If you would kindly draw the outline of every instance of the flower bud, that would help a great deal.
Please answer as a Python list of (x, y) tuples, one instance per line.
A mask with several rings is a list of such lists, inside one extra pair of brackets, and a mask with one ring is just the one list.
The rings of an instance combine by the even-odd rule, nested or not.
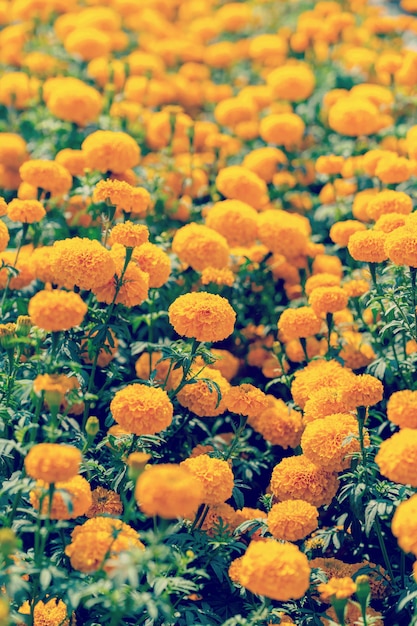
[(100, 424), (99, 419), (95, 416), (90, 416), (87, 420), (85, 427), (86, 432), (89, 437), (93, 438), (96, 436), (100, 429)]
[(128, 474), (129, 478), (135, 482), (143, 471), (146, 465), (151, 458), (151, 455), (143, 452), (133, 452), (128, 456), (127, 460), (127, 464), (129, 469)]
[(30, 316), (26, 315), (21, 315), (17, 318), (16, 331), (16, 335), (19, 337), (24, 337), (28, 336), (32, 327), (32, 324)]

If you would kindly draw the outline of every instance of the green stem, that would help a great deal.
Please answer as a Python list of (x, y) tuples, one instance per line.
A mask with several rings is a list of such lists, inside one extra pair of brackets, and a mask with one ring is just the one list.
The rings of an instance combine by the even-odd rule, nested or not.
[(411, 282), (411, 294), (412, 298), (413, 310), (415, 330), (415, 337), (417, 340), (417, 310), (416, 287), (416, 278), (417, 268), (409, 266)]
[[(22, 235), (16, 251), (16, 255), (13, 263), (13, 267), (16, 267), (20, 253), (25, 241), (29, 226), (30, 224), (24, 223), (22, 227)], [(6, 300), (10, 284), (12, 277), (12, 273), (8, 272), (8, 276), (6, 284), (4, 290), (0, 306), (2, 317), (4, 314), (4, 307)]]
[(307, 362), (308, 364), (309, 360), (307, 349), (307, 342), (306, 338), (302, 337), (301, 336), (299, 340), (302, 347), (306, 362)]
[(326, 313), (326, 321), (328, 329), (328, 333), (327, 337), (328, 343), (328, 352), (332, 351), (331, 350), (331, 336), (333, 325), (333, 314), (331, 313)]
[(193, 364), (199, 346), (199, 342), (193, 337), (191, 347), (189, 363), (187, 367), (183, 371), (183, 377), (176, 389), (171, 391), (169, 395), (171, 399), (178, 394), (178, 392), (188, 383), (187, 377)]
[(246, 425), (249, 416), (240, 415), (240, 421), (239, 426), (237, 430), (230, 446), (224, 458), (225, 462), (231, 458), (234, 451), (238, 444), (240, 439), (240, 435), (241, 435)]
[(389, 556), (387, 550), (382, 532), (381, 526), (378, 517), (375, 517), (375, 521), (374, 526), (383, 558), (386, 569), (388, 572), (393, 586), (397, 587)]

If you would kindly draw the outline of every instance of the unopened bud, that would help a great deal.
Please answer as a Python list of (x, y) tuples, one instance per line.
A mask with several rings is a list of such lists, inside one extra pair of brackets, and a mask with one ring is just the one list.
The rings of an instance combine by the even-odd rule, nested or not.
[(0, 324), (0, 346), (5, 349), (10, 349), (13, 345), (13, 338), (15, 337), (16, 327), (16, 323), (9, 323), (5, 324)]
[(148, 462), (151, 458), (151, 455), (143, 452), (133, 452), (128, 456), (127, 461), (128, 469), (129, 467), (128, 475), (131, 480), (136, 481), (145, 468)]
[(85, 427), (86, 432), (88, 436), (93, 438), (96, 436), (100, 429), (100, 424), (99, 419), (95, 416), (90, 416), (87, 420)]
[(17, 318), (16, 331), (16, 335), (20, 337), (24, 337), (28, 336), (32, 327), (32, 322), (30, 316), (26, 315), (22, 315)]
[(365, 575), (360, 575), (355, 580), (357, 587), (356, 592), (356, 596), (360, 605), (366, 609), (371, 591), (369, 580), (369, 576)]

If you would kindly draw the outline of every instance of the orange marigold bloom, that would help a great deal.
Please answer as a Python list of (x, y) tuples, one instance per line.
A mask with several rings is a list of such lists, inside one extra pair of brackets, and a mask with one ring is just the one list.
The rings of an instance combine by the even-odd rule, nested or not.
[(308, 242), (308, 236), (310, 232), (309, 222), (303, 217), (295, 214), (291, 214), (284, 211), (271, 209), (265, 211), (260, 214), (258, 222), (259, 232), (259, 239), (269, 250), (276, 254), (283, 254), (288, 260), (306, 254)]
[(417, 239), (414, 230), (409, 230), (407, 226), (403, 226), (396, 229), (387, 235), (386, 236), (384, 249), (389, 259), (396, 265), (405, 265), (416, 268), (417, 266)]
[(392, 522), (391, 529), (394, 536), (398, 539), (398, 543), (402, 550), (407, 553), (411, 553), (417, 557), (417, 493), (407, 500), (400, 503), (395, 512)]
[[(46, 602), (40, 601), (37, 602), (34, 608), (34, 618), (33, 623), (37, 626), (70, 626), (71, 623), (74, 624), (75, 620), (70, 618), (66, 604), (61, 600), (53, 598)], [(19, 609), (18, 613), (29, 616), (31, 612), (30, 604), (27, 600)], [(21, 626), (25, 622), (20, 622), (19, 626)]]
[(312, 269), (314, 274), (322, 273), (333, 274), (341, 278), (343, 274), (343, 268), (341, 260), (336, 256), (332, 256), (319, 252), (314, 258)]
[(250, 591), (279, 601), (286, 601), (301, 598), (308, 590), (311, 572), (306, 555), (301, 552), (297, 546), (289, 543), (282, 543), (271, 539), (267, 540), (251, 542), (241, 561), (239, 572), (239, 582)]
[(387, 404), (387, 416), (390, 421), (402, 428), (410, 428), (417, 429), (417, 391), (413, 391), (408, 389), (393, 393), (390, 397)]
[(110, 234), (109, 241), (109, 245), (120, 244), (126, 247), (135, 247), (140, 246), (148, 241), (149, 233), (147, 226), (133, 223), (134, 222), (129, 221), (115, 225)]
[(275, 176), (278, 174), (277, 169), (278, 166), (286, 165), (288, 161), (287, 157), (282, 150), (269, 146), (261, 148), (255, 149), (245, 155), (242, 165), (255, 173), (267, 183), (273, 182)]
[(250, 417), (251, 418), (256, 418), (259, 413), (265, 410), (268, 406), (268, 400), (266, 395), (259, 389), (250, 384), (245, 383), (238, 386), (231, 387), (228, 392), (225, 399), (227, 410), (233, 413)]
[(353, 453), (359, 452), (360, 448), (358, 437), (358, 424), (356, 419), (350, 414), (337, 413), (313, 421), (307, 424), (301, 439), (301, 444), (304, 455), (317, 465), (328, 471), (339, 472), (344, 470), (350, 467)]
[(161, 389), (153, 387), (149, 387), (143, 384), (134, 383), (127, 386), (117, 392), (110, 404), (110, 410), (115, 421), (124, 429), (128, 432), (137, 435), (151, 435), (162, 431), (169, 427), (172, 421), (173, 413), (173, 407), (166, 392)]
[[(228, 381), (222, 376), (220, 372), (209, 367), (205, 367), (201, 373), (194, 375), (193, 380), (196, 382), (191, 382), (183, 387), (177, 394), (177, 399), (180, 405), (188, 409), (192, 412), (201, 417), (212, 417), (220, 415), (226, 410), (226, 397), (230, 387)], [(211, 380), (217, 387), (210, 384)]]
[(351, 381), (355, 382), (355, 378), (350, 370), (343, 368), (341, 364), (334, 360), (327, 361), (323, 360), (317, 360), (310, 362), (304, 369), (296, 371), (291, 387), (291, 392), (294, 400), (297, 405), (303, 408), (313, 393), (324, 387), (343, 387)]
[(2, 252), (6, 249), (10, 239), (10, 237), (8, 229), (4, 222), (0, 221), (0, 252)]
[(71, 329), (81, 324), (87, 312), (88, 308), (86, 304), (77, 293), (67, 292), (58, 290), (50, 291), (39, 291), (29, 302), (28, 311), (34, 325), (47, 331), (52, 332)]
[(336, 244), (342, 247), (347, 247), (350, 238), (352, 234), (362, 231), (366, 230), (366, 226), (362, 223), (356, 220), (345, 220), (347, 221), (338, 222), (331, 227), (329, 234), (331, 240)]
[(211, 354), (217, 358), (215, 362), (210, 364), (210, 368), (217, 370), (229, 381), (233, 379), (237, 375), (240, 365), (240, 360), (236, 357), (230, 352), (226, 350), (211, 348)]
[(235, 312), (227, 300), (221, 296), (202, 292), (198, 293), (189, 293), (178, 297), (170, 306), (168, 310), (169, 320), (174, 329), (179, 335), (203, 341), (216, 342), (227, 338), (233, 333), (236, 316)]
[(123, 506), (119, 495), (115, 492), (99, 486), (92, 491), (92, 504), (89, 509), (85, 513), (85, 517), (92, 518), (101, 515), (113, 515), (117, 516), (122, 514), (123, 510)]
[[(17, 251), (15, 250), (8, 250), (1, 253), (0, 260), (5, 265), (13, 266), (18, 271), (17, 275), (13, 275), (9, 284), (9, 289), (14, 290), (19, 290), (29, 285), (35, 278), (31, 261), (31, 248), (21, 250), (17, 263), (15, 262)], [(0, 288), (4, 289), (8, 281), (8, 270), (4, 266), (0, 271)], [(6, 235), (5, 232), (3, 241), (5, 243)]]
[(72, 542), (65, 548), (65, 553), (70, 559), (73, 568), (86, 574), (94, 572), (104, 565), (106, 571), (105, 562), (114, 558), (122, 552), (137, 548), (144, 548), (139, 539), (139, 534), (132, 528), (120, 520), (107, 517), (95, 517), (74, 529), (72, 533)]
[(417, 488), (417, 430), (409, 428), (403, 428), (399, 431), (381, 443), (380, 448), (375, 458), (375, 461), (379, 467), (381, 474), (390, 480), (402, 484), (410, 485)]
[(367, 98), (349, 97), (341, 98), (331, 107), (329, 112), (328, 123), (331, 129), (340, 134), (353, 137), (363, 135), (370, 135), (376, 133), (381, 127), (381, 117), (377, 107), (371, 102)]
[(378, 218), (374, 226), (374, 230), (379, 230), (387, 234), (402, 226), (406, 225), (406, 216), (403, 214), (394, 212), (385, 214)]
[(18, 134), (5, 132), (0, 132), (0, 163), (5, 166), (16, 170), (28, 158), (26, 141)]
[(172, 464), (149, 465), (140, 475), (135, 487), (135, 497), (141, 510), (148, 516), (153, 516), (157, 515), (165, 519), (171, 519), (179, 517), (191, 518), (196, 513), (198, 508), (203, 502), (203, 487), (196, 477), (183, 466)]
[(371, 345), (365, 342), (363, 333), (351, 331), (344, 331), (341, 335), (341, 339), (342, 347), (339, 353), (339, 357), (343, 360), (345, 366), (353, 370), (364, 368), (372, 363), (376, 357), (376, 355)]
[(254, 208), (244, 202), (237, 200), (226, 200), (221, 202), (215, 203), (208, 213), (206, 219), (206, 225), (219, 233), (225, 237), (229, 246), (244, 246), (253, 244), (257, 237), (257, 226), (258, 214)]
[(384, 390), (382, 382), (378, 379), (368, 374), (357, 375), (351, 376), (344, 381), (343, 388), (344, 397), (353, 405), (356, 407), (363, 406), (372, 406), (378, 403), (382, 400)]
[(212, 267), (221, 269), (227, 266), (229, 258), (229, 248), (226, 239), (215, 230), (204, 225), (194, 223), (190, 223), (177, 230), (172, 241), (172, 249), (182, 262), (188, 265), (197, 271), (201, 271), (208, 267)]
[(82, 458), (81, 452), (73, 446), (53, 443), (42, 443), (34, 445), (27, 455), (24, 462), (27, 474), (33, 478), (41, 480), (47, 483), (60, 482), (69, 480), (78, 474)]
[(317, 590), (319, 593), (322, 601), (326, 601), (334, 599), (345, 599), (351, 597), (356, 592), (357, 586), (355, 582), (349, 577), (345, 577), (341, 578), (331, 578), (328, 583), (322, 583), (318, 585)]
[(85, 155), (87, 168), (104, 172), (113, 171), (111, 172), (121, 173), (138, 165), (140, 157), (140, 149), (137, 143), (128, 133), (105, 130), (98, 130), (88, 136), (84, 141), (81, 147)]
[(72, 176), (83, 176), (86, 167), (85, 160), (85, 156), (82, 151), (77, 149), (65, 148), (57, 153), (55, 157), (55, 161), (66, 168)]
[(355, 279), (344, 283), (342, 287), (347, 294), (349, 298), (357, 298), (369, 292), (370, 288), (368, 281), (361, 279)]
[(231, 270), (227, 268), (218, 269), (211, 267), (207, 267), (202, 270), (201, 276), (201, 281), (202, 285), (207, 285), (212, 283), (218, 285), (225, 285), (230, 287), (234, 284), (235, 280), (235, 276)]
[[(301, 342), (297, 338), (289, 341), (285, 341), (285, 352), (289, 360), (295, 363), (303, 363), (306, 359), (305, 354)], [(323, 354), (327, 351), (323, 341), (319, 341), (314, 337), (306, 337), (306, 349), (309, 360), (310, 359), (321, 354)]]
[(110, 304), (114, 299), (116, 294), (116, 290), (120, 280), (123, 281), (118, 291), (115, 303), (130, 307), (141, 305), (148, 298), (149, 284), (149, 276), (138, 267), (135, 261), (130, 261), (125, 269), (122, 279), (122, 273), (125, 265), (126, 249), (119, 244), (114, 244), (110, 254), (113, 260), (116, 268), (115, 273), (111, 278), (108, 283), (96, 287), (93, 291), (98, 301)]
[(273, 470), (271, 480), (271, 490), (275, 497), (280, 500), (293, 500), (300, 499), (306, 501), (315, 506), (319, 507), (326, 504), (330, 504), (338, 489), (338, 481), (337, 474), (329, 471), (312, 463), (304, 454), (283, 459)]
[(383, 215), (391, 213), (397, 213), (407, 215), (413, 211), (413, 203), (411, 198), (407, 193), (390, 190), (383, 190), (375, 195), (369, 202), (367, 208), (367, 213), (370, 219), (376, 221)]
[(234, 485), (234, 478), (233, 473), (229, 465), (226, 461), (203, 454), (196, 457), (186, 459), (179, 465), (190, 471), (199, 481), (203, 489), (203, 501), (205, 504), (212, 505), (222, 504), (231, 497)]
[(333, 286), (328, 287), (318, 287), (313, 290), (309, 297), (309, 304), (317, 315), (325, 313), (334, 313), (347, 307), (348, 303), (348, 297), (345, 291), (341, 287)]
[[(75, 518), (85, 514), (92, 504), (91, 487), (87, 480), (78, 474), (66, 481), (60, 482), (55, 482), (55, 490), (53, 494), (51, 510), (50, 507), (50, 499), (48, 491), (49, 484), (41, 480), (38, 480), (34, 489), (30, 493), (30, 502), (35, 509), (39, 509), (42, 500), (42, 514), (46, 514), (50, 511), (50, 519), (57, 520), (67, 520)], [(66, 492), (66, 498), (63, 497), (62, 492)], [(68, 497), (71, 503), (68, 507)]]
[(304, 63), (300, 63), (295, 65), (291, 64), (281, 66), (271, 72), (267, 76), (267, 84), (271, 87), (275, 97), (282, 100), (288, 100), (292, 102), (297, 102), (308, 99), (313, 92), (316, 84), (315, 77), (310, 67)]
[(104, 101), (102, 95), (93, 87), (71, 77), (62, 77), (54, 87), (46, 100), (47, 108), (56, 118), (76, 124), (83, 127), (97, 119), (103, 109)]
[(311, 276), (306, 280), (305, 287), (305, 292), (308, 297), (311, 294), (313, 290), (319, 287), (323, 287), (340, 286), (340, 277), (335, 274), (324, 272), (320, 272)]
[(348, 400), (343, 393), (342, 389), (337, 386), (332, 385), (317, 389), (311, 394), (304, 407), (304, 422), (308, 423), (312, 421), (336, 414), (345, 413), (355, 408)]
[(171, 271), (171, 263), (170, 258), (167, 253), (158, 246), (150, 242), (146, 242), (134, 250), (132, 258), (138, 263), (141, 270), (149, 275), (149, 288), (158, 288), (163, 286), (168, 281)]
[(261, 137), (265, 142), (285, 147), (290, 150), (300, 143), (305, 131), (305, 124), (301, 117), (294, 113), (279, 113), (268, 115), (261, 120), (259, 133)]
[(287, 541), (297, 541), (303, 539), (312, 532), (317, 529), (318, 523), (318, 511), (316, 507), (305, 501), (297, 500), (288, 500), (273, 505), (268, 514), (267, 519), (268, 529), (275, 539)]
[(34, 200), (21, 200), (16, 198), (10, 202), (7, 208), (7, 214), (10, 220), (14, 222), (20, 222), (30, 224), (40, 221), (46, 214), (46, 212), (41, 202)]
[(305, 338), (320, 332), (322, 321), (316, 314), (312, 307), (304, 306), (297, 309), (290, 308), (283, 311), (278, 322), (278, 330), (284, 334), (286, 340)]
[(86, 238), (73, 237), (59, 241), (55, 241), (53, 247), (53, 255), (51, 260), (52, 270), (55, 276), (55, 282), (68, 288), (72, 288), (76, 285), (83, 290), (92, 290), (102, 286), (113, 279), (116, 269), (115, 263), (110, 253), (99, 241)]
[(384, 184), (398, 184), (408, 180), (412, 174), (412, 163), (407, 159), (394, 154), (381, 158), (378, 162), (375, 171), (375, 176), (379, 178)]
[(99, 181), (94, 190), (93, 198), (94, 202), (108, 202), (119, 210), (128, 213), (133, 213), (139, 216), (144, 216), (146, 213), (151, 201), (150, 193), (145, 188), (139, 187), (134, 187), (127, 182), (122, 180), (112, 179), (108, 179)]
[(18, 169), (22, 180), (36, 188), (49, 192), (53, 196), (60, 196), (68, 193), (72, 186), (72, 176), (66, 168), (55, 161), (37, 159), (27, 161)]
[(367, 231), (356, 232), (349, 238), (348, 249), (353, 259), (364, 262), (379, 263), (383, 262), (388, 258), (385, 249), (386, 234), (384, 232), (377, 230), (365, 230)]
[(170, 359), (166, 359), (162, 360), (163, 355), (162, 352), (157, 351), (152, 353), (146, 352), (142, 353), (135, 365), (136, 374), (139, 379), (146, 380), (150, 378), (151, 373), (154, 375), (154, 380), (162, 385), (165, 385), (167, 389), (172, 389), (177, 387), (181, 380), (183, 371), (182, 368), (176, 369), (170, 369), (171, 362)]
[(231, 535), (240, 523), (239, 513), (228, 504), (223, 503), (216, 505), (211, 505), (205, 518), (201, 528), (204, 531), (210, 536), (215, 536), (216, 532), (220, 524), (222, 525), (222, 530)]
[(228, 199), (233, 199), (242, 201), (248, 204), (257, 210), (262, 208), (268, 201), (268, 194), (266, 182), (249, 169), (242, 166), (234, 165), (221, 169), (216, 178), (216, 186), (220, 193)]
[(346, 159), (342, 156), (337, 156), (332, 154), (328, 155), (321, 156), (316, 160), (315, 167), (316, 171), (320, 174), (334, 175), (340, 173), (344, 163)]

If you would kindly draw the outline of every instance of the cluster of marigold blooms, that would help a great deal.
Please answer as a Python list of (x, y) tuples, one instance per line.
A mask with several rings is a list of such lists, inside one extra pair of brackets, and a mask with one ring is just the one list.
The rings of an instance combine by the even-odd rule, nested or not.
[[(312, 569), (320, 569), (329, 581), (317, 587), (323, 607), (323, 624), (345, 617), (352, 624), (363, 614), (364, 598), (383, 599), (390, 582), (380, 563), (346, 563), (333, 557), (308, 559), (308, 547), (321, 523), (320, 515), (337, 495), (341, 475), (371, 442), (364, 421), (368, 410), (387, 398), (387, 419), (400, 430), (382, 443), (375, 459), (382, 476), (395, 483), (417, 487), (417, 390), (391, 391), (364, 370), (377, 358), (371, 341), (376, 315), (359, 300), (373, 288), (366, 262), (374, 274), (379, 264), (417, 268), (417, 223), (409, 187), (417, 174), (417, 127), (407, 123), (417, 82), (417, 53), (405, 47), (401, 35), (417, 33), (417, 19), (411, 15), (387, 16), (363, 0), (317, 2), (297, 17), (295, 28), (280, 24), (270, 33), (276, 3), (111, 0), (104, 6), (72, 0), (0, 0), (0, 63), (8, 69), (0, 74), (0, 102), (7, 112), (8, 130), (0, 133), (0, 211), (1, 289), (27, 299), (27, 313), (0, 328), (0, 338), (36, 333), (53, 334), (85, 329), (78, 353), (86, 365), (93, 363), (86, 346), (92, 309), (123, 305), (126, 318), (152, 296), (152, 290), (168, 289), (187, 269), (195, 272), (193, 288), (172, 300), (168, 313), (171, 336), (212, 344), (213, 363), (196, 358), (187, 372), (173, 366), (161, 351), (144, 351), (133, 365), (137, 378), (116, 391), (108, 409), (115, 422), (107, 434), (114, 439), (164, 433), (182, 408), (200, 419), (232, 414), (247, 418), (247, 426), (271, 445), (295, 451), (271, 468), (270, 492), (274, 501), (269, 511), (230, 505), (234, 484), (233, 459), (220, 458), (215, 443), (197, 446), (180, 464), (156, 464), (140, 447), (125, 460), (136, 478), (135, 499), (144, 515), (183, 520), (189, 529), (202, 504), (206, 507), (200, 530), (213, 536), (221, 520), (232, 533), (251, 520), (258, 526), (244, 555), (230, 563), (229, 576), (236, 586), (281, 602), (303, 598), (310, 587)], [(35, 443), (24, 460), (25, 473), (34, 480), (29, 496), (32, 507), (54, 520), (75, 520), (66, 553), (72, 568), (87, 575), (102, 569), (109, 572), (118, 554), (143, 547), (135, 523), (123, 523), (121, 496), (102, 486), (93, 489), (82, 473), (82, 454), (76, 446), (50, 441)], [(248, 284), (254, 294), (261, 293), (267, 280), (283, 291), (288, 305), (281, 314), (269, 313), (271, 324), (236, 326), (237, 300), (233, 292), (247, 263), (254, 272), (265, 265), (261, 279)], [(69, 368), (61, 373), (45, 371), (33, 380), (34, 393), (44, 396), (49, 410), (80, 414), (89, 409), (85, 387)], [(67, 133), (69, 146), (46, 155), (18, 126), (35, 109)], [(415, 495), (397, 507), (391, 528), (402, 550), (417, 557)], [(260, 381), (292, 375), (290, 402), (238, 379), (244, 365), (258, 370)], [(58, 209), (74, 236), (39, 245), (33, 235)], [(34, 606), (34, 623), (70, 624), (64, 602), (58, 597)], [(332, 83), (318, 102), (319, 78), (328, 66), (353, 78), (353, 87), (342, 90)], [(112, 331), (112, 341), (100, 350), (95, 365), (104, 370), (118, 355), (119, 337)], [(329, 232), (318, 234), (310, 215), (324, 207), (333, 215)], [(157, 201), (163, 200), (166, 233), (158, 232)], [(9, 247), (10, 232), (20, 231), (22, 247)], [(102, 239), (90, 239), (87, 228), (97, 226)], [(402, 0), (405, 11), (417, 11), (417, 2)], [(235, 330), (245, 338), (246, 353), (240, 349)], [(366, 606), (365, 613), (382, 621), (380, 613)], [(410, 336), (407, 352), (417, 351)], [(106, 206), (97, 218), (91, 209)], [(51, 22), (48, 38), (42, 27)]]

